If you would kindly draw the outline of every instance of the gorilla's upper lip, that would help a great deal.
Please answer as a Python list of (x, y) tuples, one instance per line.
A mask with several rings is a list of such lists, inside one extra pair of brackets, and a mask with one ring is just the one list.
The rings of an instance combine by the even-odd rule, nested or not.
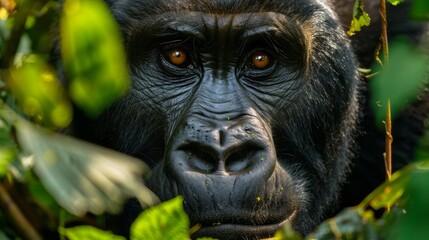
[(195, 233), (192, 236), (192, 238), (207, 237), (212, 237), (220, 239), (239, 239), (244, 236), (247, 239), (256, 239), (260, 238), (273, 236), (275, 232), (281, 228), (284, 224), (288, 223), (292, 223), (296, 215), (296, 210), (291, 215), (277, 223), (262, 224), (258, 225), (249, 224), (223, 223), (218, 223), (220, 224), (210, 226), (204, 225)]

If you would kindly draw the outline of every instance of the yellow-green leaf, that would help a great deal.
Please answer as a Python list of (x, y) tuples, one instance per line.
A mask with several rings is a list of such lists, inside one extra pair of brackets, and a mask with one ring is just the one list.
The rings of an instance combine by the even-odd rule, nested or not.
[(64, 6), (64, 8), (61, 20), (61, 47), (62, 57), (66, 74), (69, 84), (70, 95), (78, 107), (85, 111), (90, 116), (96, 116), (104, 110), (125, 93), (129, 86), (130, 82), (124, 49), (123, 49), (121, 35), (117, 24), (102, 0), (93, 0), (89, 1), (81, 0), (66, 0)]
[(77, 226), (79, 227), (67, 228), (60, 228), (59, 230), (60, 234), (61, 234), (65, 236), (70, 240), (127, 240), (124, 237), (115, 235), (109, 232), (101, 230), (91, 226)]
[(303, 240), (304, 238), (298, 233), (294, 230), (291, 224), (292, 223), (287, 223), (278, 231), (276, 233), (273, 239), (276, 240), (281, 240), (285, 239), (292, 240)]
[(404, 0), (387, 0), (388, 2), (395, 6), (399, 4), (400, 3), (404, 2)]
[(189, 231), (189, 219), (183, 208), (183, 197), (179, 196), (171, 200), (164, 202), (157, 206), (146, 210), (138, 217), (131, 227), (131, 240), (156, 240), (160, 239), (179, 240), (183, 240), (190, 239), (188, 229)]
[(353, 10), (353, 18), (350, 27), (349, 31), (346, 33), (350, 36), (353, 36), (355, 33), (361, 31), (362, 26), (369, 26), (371, 21), (369, 15), (365, 12), (364, 7), (362, 0), (355, 0), (355, 2)]
[(37, 121), (41, 121), (47, 125), (62, 128), (68, 126), (72, 118), (72, 109), (71, 104), (65, 95), (65, 91), (57, 78), (54, 70), (39, 57), (33, 55), (26, 59), (21, 66), (13, 68), (10, 73), (10, 79), (9, 84), (12, 94), (16, 99), (18, 104), (25, 113), (32, 117)]

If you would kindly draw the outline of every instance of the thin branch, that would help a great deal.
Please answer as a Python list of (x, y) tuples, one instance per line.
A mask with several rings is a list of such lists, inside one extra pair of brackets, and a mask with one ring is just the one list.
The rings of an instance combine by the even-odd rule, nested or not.
[(0, 184), (0, 207), (5, 214), (7, 214), (12, 221), (17, 230), (21, 237), (25, 239), (37, 240), (41, 240), (43, 239), (35, 229), (30, 223), (13, 200), (5, 188)]
[[(386, 118), (385, 125), (386, 134), (385, 141), (385, 148), (384, 159), (386, 175), (386, 180), (391, 182), (392, 168), (392, 144), (393, 140), (392, 129), (391, 112), (390, 99), (388, 99), (387, 102)], [(387, 27), (388, 29), (387, 17), (386, 4), (386, 0), (380, 0), (381, 29), (381, 41), (380, 45), (383, 52), (383, 65), (388, 67), (389, 63), (389, 53), (388, 36)], [(390, 209), (390, 206), (387, 206), (386, 209), (389, 213)], [(378, 52), (377, 55), (378, 58)]]
[[(392, 143), (393, 141), (392, 128), (391, 113), (390, 100), (389, 98), (387, 102), (386, 119), (385, 126), (386, 130), (385, 145), (385, 151), (386, 151), (384, 155), (385, 166), (386, 174), (386, 179), (389, 183), (391, 181), (392, 169)], [(390, 212), (390, 205), (387, 205), (386, 210), (388, 212)]]
[(392, 146), (393, 138), (392, 131), (391, 110), (390, 104), (390, 100), (389, 98), (387, 104), (386, 119), (385, 126), (386, 130), (385, 147), (386, 152), (385, 153), (385, 158), (386, 178), (389, 182), (391, 180), (392, 170)]
[(381, 45), (383, 53), (383, 59), (384, 65), (388, 65), (389, 61), (389, 49), (388, 40), (387, 25), (388, 27), (387, 20), (386, 1), (387, 0), (380, 0), (380, 5), (381, 25)]
[[(391, 130), (392, 128), (391, 116), (390, 103), (390, 99), (388, 99), (387, 105), (386, 120), (385, 124), (386, 130), (386, 142), (384, 159), (385, 163), (386, 171), (386, 178), (389, 182), (392, 172), (392, 146), (393, 138)], [(383, 61), (385, 67), (389, 64), (389, 53), (388, 38), (387, 29), (388, 25), (387, 21), (386, 0), (380, 0), (380, 4), (381, 26), (381, 47), (383, 51)]]

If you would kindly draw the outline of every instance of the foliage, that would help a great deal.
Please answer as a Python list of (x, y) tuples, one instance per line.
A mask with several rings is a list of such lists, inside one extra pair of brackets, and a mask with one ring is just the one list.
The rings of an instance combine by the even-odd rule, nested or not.
[(352, 36), (357, 32), (361, 31), (361, 28), (365, 26), (369, 26), (371, 20), (368, 14), (369, 13), (366, 13), (364, 9), (363, 0), (355, 0), (353, 11), (353, 16), (349, 31), (346, 33), (350, 36)]
[[(141, 179), (148, 169), (143, 162), (113, 151), (89, 144), (58, 133), (59, 129), (67, 127), (72, 118), (72, 104), (79, 106), (90, 116), (95, 116), (125, 93), (129, 85), (129, 77), (120, 32), (103, 1), (88, 1), (72, 0), (64, 2), (65, 10), (61, 13), (59, 2), (51, 0), (2, 0), (0, 7), (0, 178), (0, 207), (5, 206), (0, 213), (4, 211), (7, 215), (0, 214), (0, 234), (13, 238), (19, 237), (33, 239), (42, 239), (40, 232), (57, 232), (57, 228), (61, 226), (61, 233), (71, 238), (79, 238), (87, 233), (90, 239), (101, 232), (92, 231), (90, 227), (74, 230), (64, 228), (69, 222), (96, 225), (104, 219), (85, 216), (87, 212), (98, 214), (106, 212), (116, 213), (120, 211), (123, 203), (127, 198), (136, 197), (143, 206), (152, 205), (158, 201), (156, 196), (146, 188)], [(61, 49), (65, 69), (59, 69), (55, 64), (57, 60), (52, 58), (51, 49), (57, 49), (57, 44), (52, 36), (59, 29), (63, 38)], [(57, 77), (57, 71), (64, 71), (71, 82), (69, 91), (65, 90)], [(59, 20), (61, 15), (61, 26), (54, 25)]]
[[(291, 227), (287, 225), (281, 230), (276, 235), (272, 240), (286, 240), (297, 239), (295, 240), (329, 239), (426, 239), (429, 233), (428, 227), (419, 227), (429, 225), (428, 213), (426, 205), (429, 200), (429, 194), (427, 193), (426, 186), (429, 179), (429, 160), (414, 163), (399, 171), (394, 174), (391, 181), (385, 183), (372, 192), (362, 203), (353, 208), (346, 209), (334, 218), (326, 220), (312, 233), (304, 238), (293, 231)], [(381, 218), (375, 217), (377, 213), (373, 210), (382, 209), (387, 209), (393, 204), (394, 207), (384, 212)]]
[(190, 239), (189, 234), (189, 220), (183, 208), (183, 197), (177, 197), (169, 201), (162, 203), (156, 207), (145, 211), (138, 217), (131, 227), (131, 240), (142, 240), (144, 239), (151, 240), (163, 239), (180, 240)]
[(428, 20), (429, 18), (429, 2), (426, 0), (417, 0), (413, 2), (411, 13), (414, 18), (424, 20)]
[(59, 231), (62, 235), (66, 236), (68, 239), (73, 240), (96, 240), (94, 239), (101, 240), (125, 240), (125, 238), (120, 236), (115, 235), (105, 231), (103, 231), (91, 226), (79, 226), (71, 228), (64, 229), (66, 228), (60, 228)]
[(4, 176), (7, 173), (9, 164), (15, 159), (16, 159), (17, 149), (16, 143), (10, 138), (11, 125), (8, 124), (0, 118), (0, 178)]
[(404, 0), (387, 0), (388, 2), (395, 6), (399, 4), (400, 3), (404, 2)]
[(90, 1), (80, 0), (69, 0), (65, 2), (61, 22), (61, 43), (62, 57), (66, 74), (70, 80), (69, 86), (70, 90), (70, 94), (75, 103), (89, 115), (94, 116), (98, 115), (116, 100), (125, 92), (129, 85), (129, 78), (125, 58), (125, 54), (121, 44), (121, 37), (115, 20), (111, 17), (109, 11), (102, 0), (94, 0)]
[[(120, 32), (106, 7), (101, 0), (65, 0), (64, 11), (60, 11), (58, 2), (54, 0), (2, 0), (0, 8), (0, 207), (8, 206), (0, 211), (0, 239), (42, 239), (41, 231), (71, 239), (125, 239), (100, 229), (102, 219), (85, 214), (89, 212), (99, 215), (105, 212), (118, 212), (126, 198), (137, 197), (143, 205), (152, 205), (158, 200), (139, 180), (141, 174), (147, 173), (147, 167), (136, 159), (59, 134), (71, 121), (73, 114), (72, 104), (77, 106), (90, 116), (96, 116), (125, 93), (130, 83)], [(423, 239), (429, 236), (427, 203), (429, 199), (426, 184), (429, 180), (428, 135), (418, 153), (419, 161), (394, 174), (391, 180), (378, 188), (359, 205), (346, 210), (335, 217), (324, 222), (311, 234), (305, 238), (294, 232), (291, 225), (286, 225), (272, 239)], [(385, 106), (387, 98), (391, 100), (394, 115), (413, 99), (425, 76), (428, 64), (425, 57), (405, 40), (393, 44), (389, 65), (382, 69), (373, 68), (382, 73), (371, 81), (373, 104)], [(190, 234), (198, 229), (198, 225), (189, 230), (189, 220), (183, 209), (183, 199), (178, 197), (143, 212), (132, 225), (131, 239), (190, 239)], [(353, 11), (353, 19), (348, 34), (352, 35), (371, 22), (369, 16), (365, 11), (362, 0), (356, 0)], [(63, 41), (59, 44), (64, 68), (59, 70), (49, 52), (58, 44), (52, 41), (52, 32), (59, 27)], [(413, 2), (412, 15), (419, 19), (429, 19), (429, 1), (417, 0)], [(55, 73), (63, 70), (70, 81), (70, 89), (64, 89)], [(386, 109), (378, 108), (377, 121), (381, 124)], [(404, 0), (387, 0), (395, 6)], [(70, 222), (82, 226), (67, 227)], [(60, 18), (60, 26), (53, 25)]]
[(48, 65), (39, 57), (36, 55), (32, 55), (25, 59), (24, 59), (20, 66), (13, 67), (10, 72), (9, 86), (13, 95), (23, 111), (38, 122), (43, 122), (45, 125), (57, 127), (66, 127), (71, 122), (72, 116), (72, 108), (71, 104), (64, 94), (65, 91), (59, 82), (53, 69)]
[(143, 162), (107, 149), (81, 142), (69, 137), (36, 129), (34, 126), (23, 120), (18, 120), (16, 124), (17, 128), (17, 136), (22, 148), (33, 154), (30, 158), (34, 161), (34, 169), (47, 189), (51, 192), (61, 206), (76, 216), (82, 216), (88, 212), (100, 214), (106, 211), (113, 213), (119, 212), (125, 199), (132, 196), (137, 197), (143, 205), (152, 205), (157, 200), (144, 185), (140, 184), (140, 178), (147, 169)]
[[(189, 220), (183, 208), (183, 198), (179, 196), (147, 210), (140, 214), (131, 227), (131, 240), (157, 240), (161, 239), (182, 240), (190, 239)], [(61, 228), (60, 233), (66, 236), (71, 240), (76, 240), (109, 239), (120, 240), (124, 238), (105, 231), (100, 230), (96, 228), (88, 226), (78, 226), (80, 227), (66, 228), (68, 229)], [(197, 240), (215, 240), (211, 238), (200, 238)]]
[[(387, 101), (389, 98), (392, 106), (391, 111), (394, 118), (408, 104), (413, 101), (416, 95), (418, 95), (419, 91), (422, 87), (422, 83), (426, 76), (426, 70), (429, 63), (426, 60), (426, 58), (422, 52), (417, 50), (412, 47), (411, 43), (404, 39), (396, 42), (393, 45), (390, 52), (391, 56), (389, 63), (381, 73), (373, 78), (370, 82), (372, 93), (372, 104), (374, 109), (381, 108), (375, 112), (377, 123), (381, 123), (385, 117)], [(379, 66), (375, 66), (376, 72), (381, 70)]]

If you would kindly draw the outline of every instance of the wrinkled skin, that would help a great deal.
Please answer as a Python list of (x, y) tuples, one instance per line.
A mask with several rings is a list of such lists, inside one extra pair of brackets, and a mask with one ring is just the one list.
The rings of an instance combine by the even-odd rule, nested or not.
[[(184, 206), (193, 225), (198, 223), (203, 226), (193, 237), (208, 236), (221, 239), (254, 239), (271, 236), (283, 223), (290, 222), (297, 231), (305, 234), (312, 230), (331, 210), (337, 199), (351, 159), (351, 150), (359, 110), (358, 93), (360, 82), (357, 75), (357, 62), (349, 40), (334, 13), (325, 1), (309, 0), (256, 1), (200, 0), (175, 1), (171, 0), (137, 0), (133, 1), (112, 1), (109, 5), (123, 32), (133, 85), (127, 95), (97, 119), (92, 120), (77, 112), (72, 131), (76, 136), (140, 158), (153, 169), (146, 183), (163, 201), (178, 195), (184, 195)], [(132, 200), (121, 216), (111, 217), (109, 224), (113, 230), (126, 235), (131, 221), (143, 210)], [(186, 54), (186, 61), (178, 65), (170, 61), (169, 54), (176, 51)], [(269, 63), (263, 68), (254, 67), (252, 57), (269, 57)]]

